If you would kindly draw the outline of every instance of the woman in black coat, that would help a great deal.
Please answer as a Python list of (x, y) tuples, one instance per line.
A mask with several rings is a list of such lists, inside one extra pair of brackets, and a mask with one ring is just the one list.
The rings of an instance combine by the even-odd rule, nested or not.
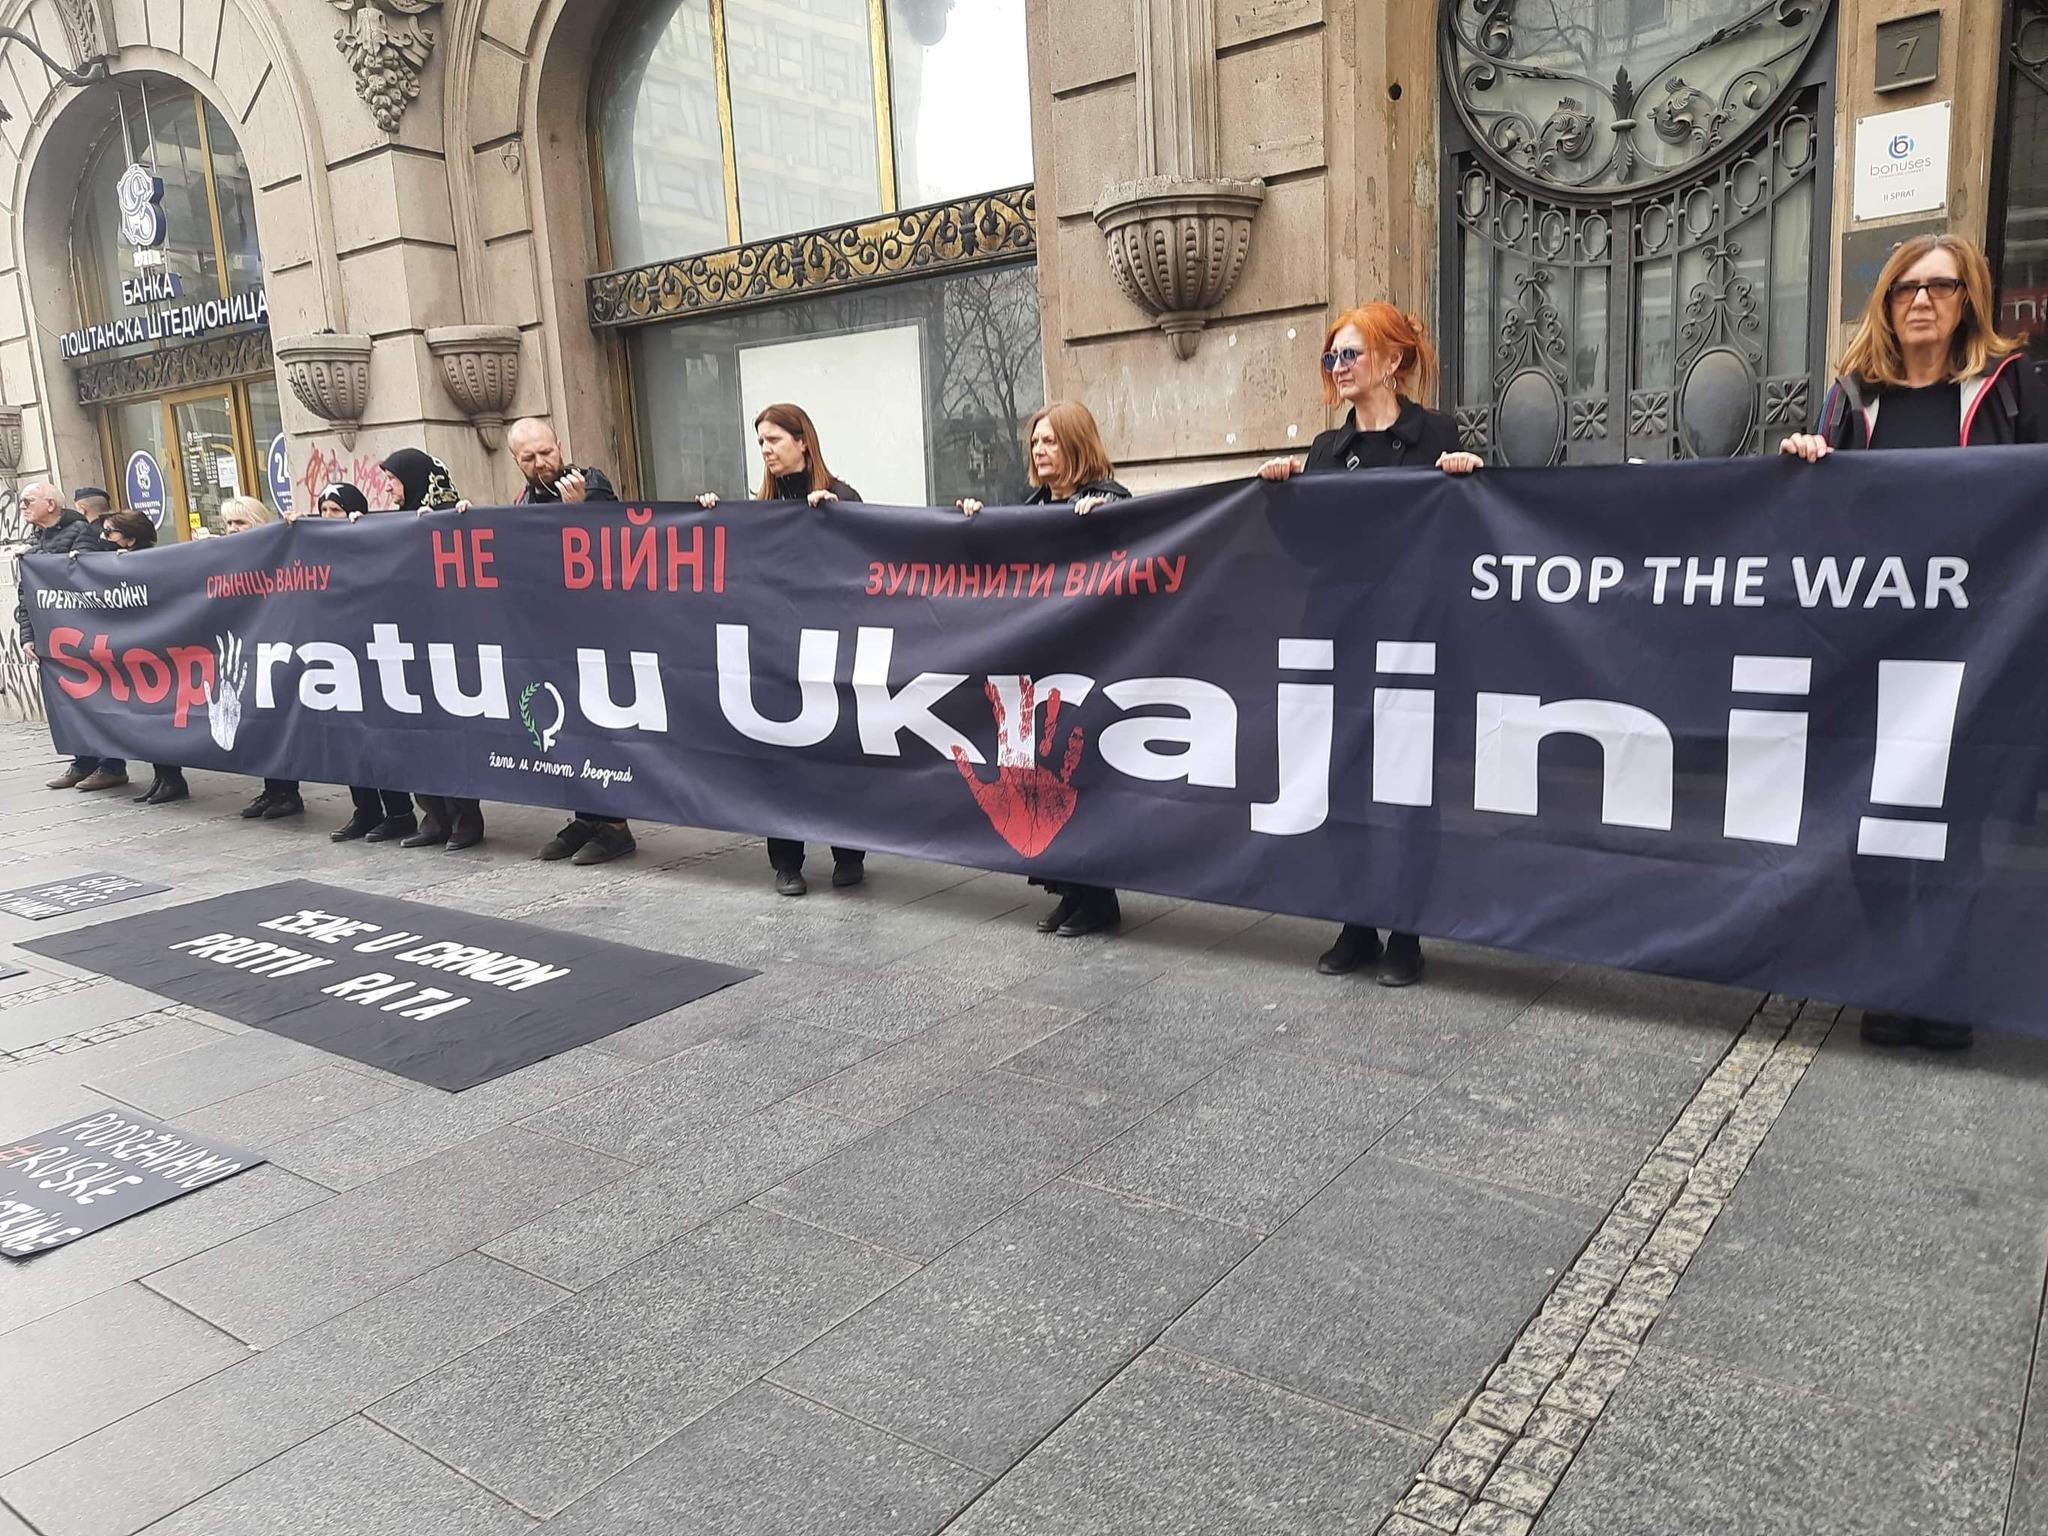
[[(1095, 419), (1085, 405), (1061, 400), (1046, 405), (1031, 418), (1026, 432), (1031, 464), (1031, 484), (1021, 501), (1026, 505), (1071, 504), (1078, 515), (1088, 515), (1110, 501), (1129, 499), (1132, 493), (1117, 480)], [(1122, 921), (1117, 890), (1074, 882), (1031, 880), (1059, 898), (1057, 905), (1038, 920), (1037, 930), (1069, 939), (1113, 929)], [(970, 498), (956, 504), (970, 517), (982, 511), (983, 503)]]
[[(451, 852), (472, 848), (483, 840), (485, 828), (479, 799), (420, 794), (416, 796), (423, 817), (417, 831), (400, 839), (401, 848), (440, 846)], [(406, 448), (389, 455), (379, 466), (399, 483), (401, 494), (399, 510), (421, 513), (456, 510), (461, 499), (443, 461), (418, 449)]]
[[(350, 785), (353, 814), (348, 822), (329, 835), (335, 844), (358, 840), (370, 843), (400, 841), (420, 831), (410, 794), (401, 790), (380, 790), (374, 787)], [(348, 482), (333, 482), (322, 489), (315, 507), (318, 518), (356, 522), (371, 511), (362, 490)]]
[[(1406, 391), (1425, 393), (1434, 387), (1437, 357), (1422, 321), (1384, 302), (1371, 302), (1341, 314), (1326, 336), (1322, 361), (1325, 402), (1348, 404), (1344, 423), (1315, 437), (1304, 463), (1287, 456), (1270, 460), (1259, 469), (1262, 478), (1279, 482), (1303, 472), (1349, 472), (1391, 468), (1432, 466), (1449, 473), (1466, 474), (1481, 467), (1481, 459), (1459, 449), (1456, 425), (1449, 415), (1420, 406)], [(1335, 944), (1317, 960), (1320, 973), (1340, 976), (1377, 962), (1379, 984), (1392, 987), (1409, 986), (1421, 978), (1424, 964), (1418, 935), (1390, 931), (1384, 946), (1375, 927), (1346, 922)]]

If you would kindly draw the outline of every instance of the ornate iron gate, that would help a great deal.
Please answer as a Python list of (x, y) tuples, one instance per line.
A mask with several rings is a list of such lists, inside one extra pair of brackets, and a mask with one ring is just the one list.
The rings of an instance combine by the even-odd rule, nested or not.
[(1442, 42), (1447, 179), (1443, 221), (1443, 324), (1446, 390), (1466, 445), (1497, 463), (1536, 464), (1721, 456), (1757, 451), (1808, 422), (1825, 356), (1832, 52), (1827, 0), (1543, 0), (1540, 16), (1518, 14), (1518, 0), (1445, 0)]

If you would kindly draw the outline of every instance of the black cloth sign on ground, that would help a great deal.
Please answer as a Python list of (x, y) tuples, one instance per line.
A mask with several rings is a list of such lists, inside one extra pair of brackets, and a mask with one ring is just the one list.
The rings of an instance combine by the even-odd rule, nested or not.
[(122, 1109), (108, 1109), (0, 1147), (0, 1254), (12, 1259), (26, 1259), (265, 1162), (260, 1155), (208, 1137), (198, 1137)]
[(596, 938), (295, 880), (183, 905), (35, 941), (22, 947), (446, 1091), (461, 1091), (682, 1005), (756, 974), (746, 969), (644, 950)]
[(169, 887), (111, 874), (89, 874), (46, 883), (0, 894), (0, 912), (32, 920), (39, 920), (116, 903), (166, 891)]
[(23, 567), (53, 735), (61, 750), (245, 774), (375, 784), (767, 835), (1286, 912), (1981, 1023), (2048, 1029), (2048, 847), (2037, 805), (2048, 748), (2048, 447), (1840, 454), (1816, 466), (1784, 460), (1319, 475), (1174, 490), (1075, 516), (1065, 508), (957, 510), (779, 503), (655, 507), (590, 503), (342, 523), (314, 519), (129, 555), (28, 556)]

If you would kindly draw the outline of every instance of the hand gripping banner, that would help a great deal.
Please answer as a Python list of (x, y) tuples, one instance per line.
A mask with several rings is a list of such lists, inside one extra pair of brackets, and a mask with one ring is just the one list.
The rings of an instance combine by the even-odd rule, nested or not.
[(134, 555), (29, 558), (24, 583), (57, 747), (260, 776), (385, 786), (776, 835), (1332, 919), (1978, 1022), (2037, 1026), (2048, 984), (2048, 867), (2037, 812), (2048, 729), (2048, 449), (1999, 449), (1703, 464), (1345, 475), (1186, 489), (1077, 516), (1064, 507), (957, 512), (844, 505), (571, 506), (296, 523)]

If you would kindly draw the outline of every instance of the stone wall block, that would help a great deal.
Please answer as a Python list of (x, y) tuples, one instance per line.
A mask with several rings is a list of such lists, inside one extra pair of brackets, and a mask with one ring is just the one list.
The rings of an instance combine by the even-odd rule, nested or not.
[(113, 0), (114, 43), (117, 48), (150, 45), (145, 0)]
[[(227, 115), (239, 134), (271, 62), (254, 29), (240, 10), (241, 0), (226, 0), (218, 43), (218, 57), (212, 77), (226, 104)], [(245, 153), (257, 148), (243, 135)]]
[(485, 0), (482, 29), (484, 35), (519, 53), (524, 53), (532, 36), (535, 19), (547, 0)]
[(1324, 134), (1326, 107), (1324, 37), (1319, 31), (1287, 36), (1268, 45), (1222, 56), (1216, 64), (1221, 115), (1232, 129), (1219, 137), (1220, 175), (1240, 178), (1273, 177), (1323, 166), (1326, 161)]
[(182, 52), (185, 58), (197, 69), (210, 77), (214, 73), (225, 7), (229, 0), (184, 0)]
[(1324, 0), (1217, 0), (1216, 13), (1217, 40), (1220, 47), (1228, 48), (1321, 22), (1324, 18)]
[(28, 337), (30, 333), (18, 275), (10, 272), (0, 276), (0, 342)]
[(537, 324), (541, 320), (533, 241), (524, 236), (493, 243), (483, 252), (484, 288), (487, 310), (479, 319), (522, 327)]
[(522, 57), (485, 41), (477, 46), (469, 78), (465, 83), (470, 102), (471, 143), (482, 143), (516, 135), (521, 127), (525, 62)]
[(1051, 41), (1050, 84), (1054, 95), (1061, 95), (1133, 73), (1136, 66), (1136, 44), (1133, 9), (1125, 0), (1048, 0), (1047, 32)]
[(1110, 186), (1139, 177), (1137, 88), (1127, 81), (1051, 105), (1052, 179), (1050, 187), (1041, 167), (1039, 207), (1041, 219), (1088, 215)]
[(259, 191), (256, 196), (258, 231), (266, 272), (286, 270), (313, 262), (316, 257), (310, 190), (304, 180), (290, 180), (266, 190)]
[(523, 154), (515, 140), (475, 150), (472, 156), (472, 185), (474, 189), (478, 234), (486, 241), (532, 229), (534, 223), (529, 209)]
[(361, 159), (335, 169), (331, 174), (332, 199), (339, 215), (338, 245), (342, 254), (402, 237), (445, 245), (455, 243), (444, 160), (397, 150)]
[(273, 334), (281, 336), (314, 332), (333, 325), (343, 317), (330, 316), (318, 266), (310, 262), (284, 271), (273, 268), (268, 272), (266, 285)]
[(0, 343), (0, 399), (10, 403), (26, 404), (38, 399), (33, 368), (33, 349), (30, 341), (24, 338)]
[(368, 251), (346, 254), (341, 261), (342, 286), (352, 329), (379, 338), (431, 326), (461, 323), (462, 307), (455, 253), (449, 248), (402, 241)]
[(183, 54), (183, 6), (180, 0), (145, 0), (146, 23), (151, 46), (173, 54)]

